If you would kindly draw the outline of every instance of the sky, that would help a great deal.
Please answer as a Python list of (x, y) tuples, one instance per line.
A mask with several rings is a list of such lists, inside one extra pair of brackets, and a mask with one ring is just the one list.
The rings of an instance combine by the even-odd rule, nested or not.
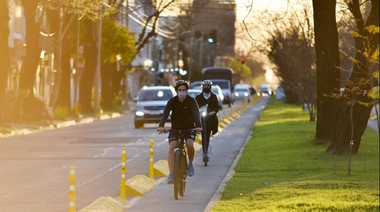
[[(298, 10), (298, 7), (301, 8), (303, 7), (301, 3), (307, 3), (307, 0), (236, 0), (237, 22), (237, 28), (243, 31), (237, 37), (241, 38), (242, 40), (236, 42), (237, 44), (237, 48), (242, 49), (249, 47), (245, 50), (251, 51), (257, 48), (256, 44), (264, 41), (262, 35), (263, 29), (260, 29), (260, 26), (267, 27), (266, 25), (257, 24), (260, 22), (252, 22), (252, 20), (257, 20), (258, 16), (260, 18), (264, 10), (266, 15), (271, 14), (285, 14), (285, 16), (292, 14), (290, 11)], [(278, 84), (278, 80), (273, 71), (272, 65), (265, 56), (257, 52), (251, 52), (249, 55), (254, 58), (263, 62), (264, 63), (263, 67), (266, 71), (265, 76), (266, 83), (270, 84), (273, 88)], [(248, 42), (252, 40), (248, 35), (246, 28), (242, 27), (242, 23), (243, 19), (248, 29), (249, 33), (255, 41), (251, 43)]]
[(266, 10), (275, 12), (281, 11), (285, 11), (287, 7), (287, 4), (288, 0), (236, 0), (237, 11), (238, 17), (239, 20), (243, 20), (245, 16), (249, 13), (249, 9), (252, 4), (252, 11), (255, 12), (262, 11)]

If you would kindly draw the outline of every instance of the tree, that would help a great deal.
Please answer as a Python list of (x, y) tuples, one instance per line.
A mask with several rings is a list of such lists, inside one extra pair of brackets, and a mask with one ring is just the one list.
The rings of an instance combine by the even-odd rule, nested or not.
[[(128, 29), (115, 21), (112, 17), (104, 17), (102, 23), (103, 23), (102, 30), (102, 50), (101, 54), (102, 64), (102, 98), (101, 105), (103, 109), (112, 109), (115, 105), (117, 101), (120, 102), (121, 96), (124, 89), (121, 85), (123, 79), (125, 74), (125, 67), (131, 62), (135, 55), (134, 35), (128, 31)], [(120, 56), (120, 60), (116, 59)]]
[(20, 76), (20, 90), (22, 95), (27, 95), (34, 96), (33, 90), (39, 59), (41, 49), (39, 45), (39, 37), (40, 19), (36, 19), (36, 11), (39, 0), (21, 0), (24, 10), (25, 19), (26, 33), (25, 41), (26, 45), (26, 52), (24, 60), (21, 67)]
[(280, 78), (280, 82), (286, 93), (287, 100), (288, 102), (295, 101), (295, 103), (304, 103), (308, 106), (308, 110), (310, 115), (310, 121), (315, 121), (315, 108), (316, 82), (315, 71), (313, 68), (315, 59), (314, 50), (311, 41), (311, 37), (306, 36), (309, 34), (302, 31), (302, 26), (296, 26), (292, 25), (284, 32), (277, 31), (269, 42), (271, 49), (268, 53), (268, 57), (277, 67), (275, 70), (276, 75)]
[(355, 56), (353, 60), (353, 70), (346, 87), (343, 96), (348, 98), (343, 98), (340, 106), (338, 126), (336, 130), (335, 136), (327, 150), (330, 154), (341, 154), (349, 152), (352, 146), (352, 153), (358, 153), (362, 136), (366, 128), (371, 109), (374, 104), (373, 98), (369, 95), (371, 92), (373, 84), (373, 65), (378, 67), (379, 61), (379, 51), (378, 49), (379, 39), (378, 35), (379, 31), (379, 0), (371, 0), (371, 9), (366, 22), (360, 9), (361, 5), (359, 0), (347, 0), (346, 3), (356, 22), (356, 32), (353, 33), (355, 40)]
[[(52, 103), (56, 108), (61, 106), (70, 109), (70, 87), (71, 69), (70, 60), (74, 54), (78, 57), (78, 52), (72, 51), (74, 43), (71, 38), (80, 39), (80, 43), (84, 46), (85, 67), (82, 76), (80, 86), (80, 97), (79, 101), (82, 112), (87, 113), (93, 113), (92, 91), (98, 57), (98, 21), (102, 18), (102, 29), (105, 24), (112, 25), (116, 25), (115, 20), (111, 21), (110, 17), (114, 17), (117, 10), (123, 2), (109, 1), (109, 7), (105, 8), (102, 1), (86, 1), (81, 3), (69, 1), (62, 3), (59, 0), (54, 8), (59, 11), (63, 11), (63, 17), (52, 16), (51, 20), (61, 20), (62, 24), (58, 24), (54, 31), (57, 31), (57, 41), (56, 56), (60, 55), (60, 61), (61, 71), (57, 80), (58, 85), (56, 90), (57, 100), (56, 104)], [(116, 54), (124, 55), (125, 61), (131, 61), (131, 56), (128, 57), (125, 51), (130, 51), (134, 58), (134, 51), (129, 48), (123, 48), (134, 38), (126, 37), (127, 33), (124, 37), (120, 36), (120, 32), (106, 30), (102, 30), (102, 42), (101, 55), (102, 62), (105, 58), (109, 63), (109, 58), (114, 58), (112, 62), (114, 63), (116, 59)], [(103, 74), (101, 82), (106, 85), (110, 75), (112, 74), (102, 71)], [(77, 34), (78, 26), (75, 24), (81, 24), (84, 34), (81, 38), (77, 38)], [(104, 93), (109, 94), (108, 86), (104, 86)], [(82, 21), (72, 22), (82, 16), (83, 17)], [(108, 95), (103, 95), (107, 101)], [(126, 27), (117, 26), (121, 29)], [(115, 80), (121, 79), (118, 76)], [(115, 47), (119, 47), (116, 52)], [(54, 14), (60, 14), (58, 11)], [(71, 28), (75, 28), (72, 30), (67, 30)], [(103, 42), (104, 39), (109, 42)], [(102, 67), (105, 68), (104, 64)]]
[(258, 22), (267, 27), (261, 33), (265, 41), (258, 45), (261, 53), (264, 53), (275, 67), (273, 69), (275, 74), (279, 79), (281, 85), (285, 92), (288, 103), (307, 104), (310, 115), (310, 121), (315, 121), (316, 78), (315, 73), (315, 58), (314, 45), (313, 41), (314, 37), (313, 28), (311, 24), (311, 6), (307, 3), (303, 2), (295, 8), (289, 3), (288, 9), (282, 13), (278, 13), (272, 14), (266, 11), (264, 18), (261, 17)]
[(0, 122), (4, 121), (3, 120), (5, 109), (6, 94), (7, 82), (9, 67), (9, 51), (8, 42), (9, 28), (8, 21), (9, 23), (8, 7), (7, 0), (0, 0), (0, 32), (1, 30), (0, 37), (0, 63), (2, 67), (0, 71)]
[(241, 64), (240, 60), (238, 60), (234, 58), (229, 58), (229, 64), (226, 64), (226, 67), (230, 67), (233, 71), (234, 69), (234, 82), (232, 83), (240, 83), (240, 80), (244, 79), (250, 76), (251, 74), (252, 73), (250, 68), (246, 65), (245, 64)]
[(332, 140), (336, 131), (337, 119), (337, 107), (335, 99), (332, 97), (339, 94), (340, 83), (339, 56), (338, 36), (336, 22), (336, 0), (324, 1), (313, 0), (314, 21), (315, 33), (315, 48), (316, 58), (317, 80), (317, 114), (316, 137), (318, 139)]

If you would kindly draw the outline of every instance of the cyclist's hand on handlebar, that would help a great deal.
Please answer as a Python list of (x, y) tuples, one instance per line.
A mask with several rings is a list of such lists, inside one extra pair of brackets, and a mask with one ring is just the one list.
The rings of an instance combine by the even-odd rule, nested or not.
[(194, 129), (197, 131), (195, 132), (200, 133), (202, 130), (202, 128), (198, 127)]
[(160, 133), (163, 133), (165, 131), (164, 127), (158, 127), (157, 131)]

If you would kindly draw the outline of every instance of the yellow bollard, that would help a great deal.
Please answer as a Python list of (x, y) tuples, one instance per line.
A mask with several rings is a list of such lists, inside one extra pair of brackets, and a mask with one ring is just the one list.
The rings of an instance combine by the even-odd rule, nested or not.
[(123, 147), (122, 150), (122, 154), (121, 161), (122, 159), (121, 172), (120, 191), (120, 202), (126, 202), (126, 169), (126, 147)]
[(74, 212), (76, 211), (75, 208), (76, 193), (75, 192), (75, 166), (70, 166), (70, 170), (69, 185), (69, 212)]
[(150, 158), (149, 173), (149, 177), (150, 179), (154, 179), (154, 148), (153, 150), (154, 146), (154, 136), (150, 136)]

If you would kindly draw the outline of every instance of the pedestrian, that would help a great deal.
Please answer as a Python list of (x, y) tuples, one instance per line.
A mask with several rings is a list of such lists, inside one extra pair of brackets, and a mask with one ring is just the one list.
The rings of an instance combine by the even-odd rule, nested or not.
[[(158, 127), (157, 131), (164, 132), (164, 125), (168, 118), (170, 113), (171, 119), (171, 128), (177, 130), (196, 129), (196, 132), (189, 132), (190, 133), (185, 134), (186, 143), (188, 154), (189, 161), (188, 174), (189, 176), (193, 176), (195, 172), (194, 168), (192, 163), (195, 155), (195, 150), (193, 145), (195, 139), (196, 133), (202, 131), (201, 125), (201, 121), (198, 106), (195, 99), (187, 94), (189, 87), (188, 83), (184, 80), (180, 80), (175, 83), (175, 88), (177, 95), (173, 97), (168, 101), (166, 105)], [(167, 183), (171, 185), (174, 181), (173, 177), (174, 155), (174, 150), (178, 144), (178, 135), (174, 132), (170, 131), (168, 137), (169, 143), (168, 160), (168, 164), (170, 173), (167, 179)]]
[(219, 105), (217, 96), (212, 92), (211, 88), (213, 83), (209, 80), (204, 80), (202, 83), (202, 92), (195, 97), (196, 100), (199, 107), (200, 108), (201, 108), (207, 105), (207, 109), (206, 116), (202, 116), (203, 129), (202, 134), (202, 142), (203, 158), (203, 162), (208, 162), (209, 158), (208, 154), (209, 144), (211, 134), (213, 135), (217, 133), (218, 131), (218, 119), (217, 114), (219, 110)]

